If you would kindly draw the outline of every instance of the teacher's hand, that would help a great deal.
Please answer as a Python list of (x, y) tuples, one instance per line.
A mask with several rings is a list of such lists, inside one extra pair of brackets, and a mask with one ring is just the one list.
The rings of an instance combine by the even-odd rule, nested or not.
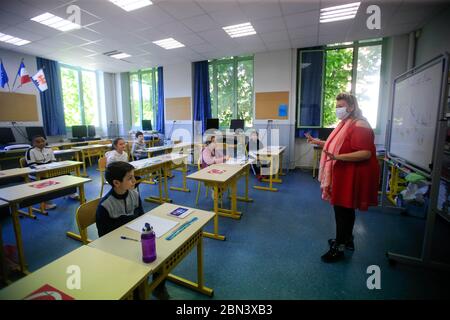
[(338, 160), (336, 156), (335, 155), (331, 153), (326, 150), (323, 150), (323, 152), (327, 155), (329, 159), (325, 160), (327, 161), (334, 160)]
[(309, 132), (308, 132), (304, 134), (307, 139), (307, 142), (311, 144), (320, 145), (320, 140), (318, 139), (313, 138), (310, 134)]

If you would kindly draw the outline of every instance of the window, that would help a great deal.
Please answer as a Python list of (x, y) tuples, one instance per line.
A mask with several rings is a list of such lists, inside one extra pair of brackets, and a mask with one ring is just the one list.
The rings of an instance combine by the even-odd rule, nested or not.
[(137, 127), (141, 127), (142, 123), (142, 120), (151, 120), (153, 127), (155, 127), (158, 104), (157, 75), (157, 68), (151, 68), (153, 69), (141, 70), (130, 74), (130, 97), (132, 117), (132, 126)]
[(84, 125), (92, 125), (99, 126), (97, 87), (97, 77), (95, 71), (90, 71), (75, 67), (63, 65), (60, 68), (63, 98), (65, 123), (67, 127), (83, 124)]
[(228, 57), (222, 59), (214, 60), (209, 63), (210, 88), (212, 117), (219, 118), (219, 126), (222, 128), (229, 128), (231, 119), (241, 119), (245, 120), (245, 127), (253, 127), (253, 57)]
[[(331, 45), (321, 48), (299, 50), (298, 87), (298, 99), (297, 128), (318, 127), (312, 122), (313, 117), (306, 117), (311, 111), (312, 102), (308, 103), (311, 95), (308, 91), (308, 84), (315, 82), (317, 89), (321, 91), (322, 99), (315, 97), (315, 102), (320, 101), (321, 127), (334, 127), (339, 122), (335, 115), (335, 98), (337, 94), (344, 91), (353, 93), (357, 97), (359, 105), (364, 115), (373, 128), (377, 128), (380, 81), (382, 46), (380, 39), (369, 41), (364, 41)], [(301, 59), (308, 59), (307, 53), (322, 51), (324, 58), (323, 64), (325, 68), (315, 68), (323, 74), (317, 78), (317, 73), (308, 73), (307, 67), (311, 67)]]

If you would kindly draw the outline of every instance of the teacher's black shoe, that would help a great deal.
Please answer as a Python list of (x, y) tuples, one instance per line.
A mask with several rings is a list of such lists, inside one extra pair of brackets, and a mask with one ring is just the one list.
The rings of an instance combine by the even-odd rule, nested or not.
[(341, 249), (336, 245), (332, 245), (328, 252), (323, 255), (322, 256), (321, 258), (323, 262), (327, 263), (331, 263), (339, 261), (344, 259), (344, 253), (343, 248)]
[[(345, 249), (352, 251), (356, 250), (355, 249), (353, 238), (345, 243)], [(329, 239), (328, 242), (329, 246), (331, 247), (336, 243), (336, 239)]]

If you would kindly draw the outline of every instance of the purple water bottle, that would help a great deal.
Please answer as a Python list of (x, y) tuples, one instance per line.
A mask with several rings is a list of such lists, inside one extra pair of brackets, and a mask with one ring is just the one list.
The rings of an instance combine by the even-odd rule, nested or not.
[(145, 223), (145, 228), (143, 228), (141, 236), (142, 252), (142, 258), (145, 263), (149, 263), (154, 261), (156, 258), (156, 237), (152, 227), (151, 227), (149, 223)]

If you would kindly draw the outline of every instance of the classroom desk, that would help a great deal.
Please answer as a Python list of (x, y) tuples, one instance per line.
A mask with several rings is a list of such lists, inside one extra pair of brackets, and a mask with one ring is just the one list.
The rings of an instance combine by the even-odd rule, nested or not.
[[(129, 163), (135, 167), (134, 173), (138, 176), (143, 176), (158, 172), (160, 180), (158, 184), (159, 192), (159, 197), (149, 197), (144, 200), (158, 203), (171, 202), (171, 200), (168, 196), (168, 182), (167, 184), (169, 170), (173, 168), (178, 166), (182, 166), (187, 167), (187, 155), (179, 154), (167, 154), (151, 158), (138, 160)], [(186, 176), (187, 168), (183, 172), (183, 188), (170, 188), (176, 190), (185, 189), (190, 190), (186, 188)], [(164, 194), (163, 196), (162, 183), (164, 180)]]
[[(271, 191), (275, 192), (279, 190), (273, 187), (273, 183), (282, 183), (282, 180), (278, 177), (285, 174), (282, 173), (282, 157), (284, 152), (286, 148), (285, 146), (270, 146), (257, 151), (255, 154), (258, 159), (262, 158), (263, 160), (267, 159), (270, 163), (269, 172), (270, 170), (269, 179), (263, 179), (264, 182), (269, 182), (269, 187), (263, 186), (254, 186), (255, 189), (262, 190)], [(275, 179), (274, 176), (274, 160), (278, 162), (278, 167), (275, 173)]]
[[(142, 262), (142, 252), (141, 243), (133, 241), (120, 239), (122, 235), (136, 239), (140, 239), (140, 233), (124, 226), (113, 231), (90, 243), (88, 246), (104, 251), (108, 253), (131, 261), (147, 268), (150, 273), (158, 272), (160, 276), (148, 285), (144, 280), (141, 290), (142, 297), (148, 297), (149, 293), (165, 278), (176, 283), (187, 287), (209, 296), (213, 296), (213, 290), (204, 286), (203, 263), (202, 228), (215, 216), (212, 212), (195, 209), (192, 213), (183, 219), (179, 219), (168, 216), (168, 213), (180, 206), (166, 203), (146, 213), (146, 215), (153, 215), (161, 218), (181, 222), (165, 234), (156, 239), (157, 259), (151, 263), (146, 263)], [(177, 266), (194, 247), (197, 246), (197, 283), (182, 278), (174, 275), (170, 274), (171, 270)], [(192, 224), (170, 241), (165, 239), (169, 234), (183, 223), (194, 217), (199, 219)]]
[[(65, 175), (43, 180), (0, 189), (0, 198), (8, 202), (11, 209), (11, 213), (13, 221), (13, 225), (15, 234), (21, 272), (27, 273), (25, 258), (23, 247), (21, 231), (18, 208), (21, 202), (25, 200), (31, 203), (27, 203), (27, 206), (31, 205), (34, 199), (50, 193), (71, 188), (78, 187), (79, 191), (80, 204), (83, 204), (85, 201), (84, 184), (91, 181), (90, 179)], [(43, 183), (50, 181), (58, 182), (56, 184), (46, 186), (39, 189), (32, 186)], [(81, 241), (80, 236), (71, 232), (67, 232), (67, 235), (77, 240)]]
[[(43, 267), (3, 289), (0, 292), (0, 300), (21, 300), (45, 285), (49, 285), (77, 300), (114, 300), (132, 298), (133, 292), (149, 274), (148, 268), (128, 260), (88, 246), (82, 246)], [(81, 272), (80, 282), (80, 289), (70, 289), (66, 286), (71, 273), (67, 273), (71, 266), (77, 266)], [(52, 300), (58, 300), (56, 296)]]
[(93, 140), (74, 142), (66, 142), (52, 143), (47, 145), (47, 147), (54, 148), (63, 148), (63, 150), (66, 148), (71, 148), (74, 146), (86, 145), (99, 144), (107, 144), (112, 142), (112, 140), (110, 139), (102, 139), (100, 140)]
[[(242, 177), (245, 170), (249, 171), (250, 162), (243, 165), (233, 164), (216, 164), (209, 166), (190, 175), (186, 178), (202, 182), (208, 187), (211, 187), (214, 191), (214, 210), (215, 214), (214, 219), (214, 233), (204, 232), (204, 236), (218, 240), (225, 240), (225, 235), (219, 235), (218, 224), (218, 215), (236, 219), (240, 219), (241, 213), (237, 211), (237, 180)], [(223, 191), (227, 190), (231, 186), (231, 210), (219, 208), (219, 189)]]
[[(86, 157), (90, 158), (91, 155), (104, 154), (105, 151), (111, 147), (107, 144), (92, 144), (90, 145), (74, 147), (71, 148), (77, 150), (81, 153), (82, 157), (81, 161), (83, 164), (83, 175), (84, 177), (88, 177), (86, 167)], [(79, 161), (78, 157), (76, 161)]]
[[(36, 174), (36, 180), (40, 180), (43, 178), (49, 178), (62, 175), (70, 174), (73, 172), (78, 176), (80, 176), (80, 167), (82, 163), (77, 161), (71, 161), (67, 160), (69, 161), (53, 162), (48, 164), (38, 165), (33, 169), (29, 167), (12, 169), (0, 171), (0, 179), (13, 178), (11, 177), (21, 176), (24, 178), (25, 182), (29, 182), (29, 174)], [(47, 213), (43, 208), (37, 209), (30, 207), (29, 212), (19, 211), (20, 214), (36, 220), (36, 216), (32, 212), (33, 210), (45, 215), (47, 215)]]
[[(29, 149), (26, 148), (25, 149), (21, 149), (5, 150), (0, 150), (0, 162), (2, 161), (15, 160), (19, 160), (20, 158), (25, 156), (25, 152)], [(1, 165), (0, 167), (1, 169)]]

